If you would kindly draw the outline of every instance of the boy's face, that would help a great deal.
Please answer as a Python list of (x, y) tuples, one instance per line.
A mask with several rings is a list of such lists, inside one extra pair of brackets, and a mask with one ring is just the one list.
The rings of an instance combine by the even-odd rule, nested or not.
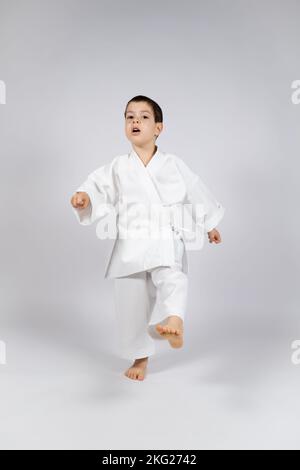
[[(163, 127), (163, 123), (155, 123), (154, 116), (151, 106), (146, 102), (130, 102), (127, 109), (125, 119), (125, 129), (126, 135), (130, 142), (138, 146), (142, 146), (151, 142), (155, 142), (155, 135), (159, 135)], [(136, 132), (132, 130), (136, 128), (140, 130)]]

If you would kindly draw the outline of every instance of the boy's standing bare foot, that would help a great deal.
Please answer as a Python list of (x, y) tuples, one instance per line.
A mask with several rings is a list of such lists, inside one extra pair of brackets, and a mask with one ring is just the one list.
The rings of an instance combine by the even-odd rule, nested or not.
[(164, 338), (169, 340), (170, 345), (174, 348), (178, 348), (182, 347), (183, 343), (183, 320), (178, 316), (174, 315), (168, 317), (168, 321), (165, 325), (159, 324), (155, 327), (156, 331)]
[(125, 371), (125, 375), (129, 378), (135, 380), (144, 380), (146, 374), (146, 370), (148, 362), (148, 357), (144, 357), (146, 358), (142, 358), (136, 359), (131, 367)]

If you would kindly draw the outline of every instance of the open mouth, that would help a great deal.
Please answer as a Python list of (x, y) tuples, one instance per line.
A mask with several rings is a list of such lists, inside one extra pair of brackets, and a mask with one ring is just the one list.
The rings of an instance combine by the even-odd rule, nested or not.
[(135, 134), (139, 134), (140, 133), (140, 129), (136, 128), (133, 128), (132, 133)]

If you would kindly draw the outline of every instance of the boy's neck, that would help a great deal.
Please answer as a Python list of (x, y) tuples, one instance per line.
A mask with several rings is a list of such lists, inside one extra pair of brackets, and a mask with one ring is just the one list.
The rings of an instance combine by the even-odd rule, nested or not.
[(158, 147), (157, 146), (156, 144), (152, 145), (152, 144), (147, 147), (139, 147), (135, 145), (133, 145), (133, 148), (134, 150), (137, 154), (144, 164), (146, 164), (149, 162), (156, 152)]

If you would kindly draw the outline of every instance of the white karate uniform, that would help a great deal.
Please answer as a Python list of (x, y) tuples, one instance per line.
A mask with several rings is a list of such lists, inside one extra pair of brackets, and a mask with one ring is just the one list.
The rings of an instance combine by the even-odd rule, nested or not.
[(187, 274), (182, 269), (182, 260), (185, 247), (182, 239), (175, 238), (175, 262), (173, 266), (156, 267), (149, 270), (114, 279), (115, 304), (118, 329), (118, 343), (119, 353), (121, 357), (132, 360), (144, 357), (148, 357), (155, 354), (155, 339), (163, 339), (154, 327), (159, 323), (164, 324), (170, 315), (177, 315), (184, 320), (186, 311), (188, 286)]
[[(72, 208), (80, 224), (89, 225), (98, 219), (97, 235), (100, 239), (106, 237), (105, 226), (109, 227), (108, 236), (116, 239), (105, 272), (105, 278), (114, 278), (116, 307), (120, 336), (120, 349), (123, 356), (131, 359), (153, 354), (154, 344), (148, 333), (155, 324), (173, 314), (184, 317), (186, 307), (188, 266), (186, 248), (188, 243), (195, 249), (202, 249), (204, 241), (204, 234), (215, 228), (223, 217), (225, 209), (213, 195), (199, 177), (176, 155), (160, 151), (156, 145), (156, 151), (146, 167), (133, 148), (130, 153), (115, 157), (111, 162), (100, 167), (88, 175), (87, 179), (76, 191), (86, 192), (89, 196), (91, 203), (85, 210)], [(115, 229), (112, 234), (112, 225)]]
[[(157, 146), (156, 152), (146, 167), (135, 151), (115, 157), (111, 163), (101, 166), (89, 175), (87, 179), (76, 191), (84, 191), (90, 196), (91, 204), (85, 209), (72, 208), (80, 224), (88, 225), (99, 219), (97, 234), (99, 238), (103, 238), (103, 226), (114, 218), (116, 231), (111, 236), (116, 240), (105, 271), (105, 278), (113, 278), (132, 274), (159, 266), (174, 264), (174, 238), (172, 230), (175, 228), (191, 249), (201, 249), (204, 241), (204, 233), (208, 232), (218, 225), (224, 214), (225, 209), (215, 198), (198, 176), (178, 156), (160, 151)], [(188, 271), (187, 256), (184, 252), (183, 263), (184, 272)], [(153, 222), (153, 214), (158, 216), (156, 226)], [(190, 226), (190, 219), (185, 216), (191, 215), (194, 225)], [(197, 242), (194, 247), (190, 241), (194, 238)], [(149, 235), (150, 229), (154, 226), (153, 234)]]

